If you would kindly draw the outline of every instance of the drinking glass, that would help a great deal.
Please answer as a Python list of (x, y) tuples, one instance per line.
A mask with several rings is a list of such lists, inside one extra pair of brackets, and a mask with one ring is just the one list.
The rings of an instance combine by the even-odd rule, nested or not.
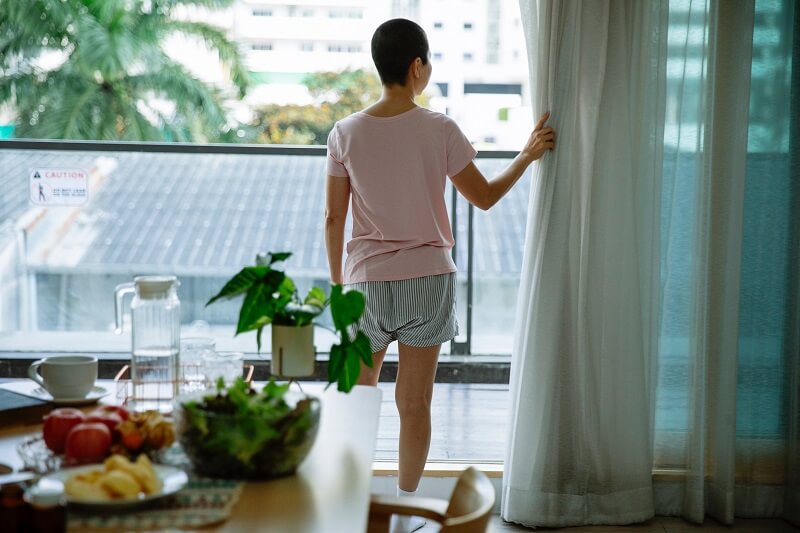
[(203, 357), (204, 361), (203, 367), (207, 386), (216, 387), (217, 380), (221, 377), (224, 381), (226, 386), (230, 385), (238, 378), (243, 376), (243, 368), (244, 354), (241, 352), (224, 352), (205, 353)]
[(180, 340), (180, 357), (182, 378), (181, 381), (181, 393), (203, 390), (206, 388), (205, 365), (205, 356), (215, 354), (215, 350), (216, 344), (214, 339), (206, 337), (187, 337)]

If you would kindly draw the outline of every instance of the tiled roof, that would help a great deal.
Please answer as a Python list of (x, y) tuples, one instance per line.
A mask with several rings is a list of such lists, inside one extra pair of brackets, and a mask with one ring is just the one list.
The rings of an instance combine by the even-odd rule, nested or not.
[[(198, 274), (226, 275), (253, 261), (256, 252), (266, 250), (289, 250), (295, 252), (287, 266), (297, 276), (325, 277), (327, 272), (323, 233), (325, 157), (305, 155), (263, 155), (123, 152), (88, 152), (0, 149), (0, 221), (15, 218), (27, 210), (27, 182), (29, 169), (41, 167), (90, 168), (114, 163), (99, 186), (90, 189), (90, 203), (76, 216), (61, 216), (59, 236), (35, 262), (34, 268), (103, 272), (131, 272), (168, 269), (182, 275)], [(520, 268), (528, 199), (528, 178), (524, 178), (499, 205), (488, 213), (475, 210), (475, 275), (514, 275)], [(466, 202), (462, 198), (458, 206), (459, 270), (466, 271)], [(507, 164), (507, 160), (478, 159), (478, 166), (490, 177)]]

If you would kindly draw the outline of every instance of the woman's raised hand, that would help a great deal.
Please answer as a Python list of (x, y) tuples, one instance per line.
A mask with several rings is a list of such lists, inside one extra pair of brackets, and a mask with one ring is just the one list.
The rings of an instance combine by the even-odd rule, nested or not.
[(544, 125), (550, 116), (550, 111), (543, 113), (522, 150), (522, 154), (528, 158), (530, 162), (537, 160), (548, 150), (553, 150), (555, 146), (555, 132), (553, 128)]

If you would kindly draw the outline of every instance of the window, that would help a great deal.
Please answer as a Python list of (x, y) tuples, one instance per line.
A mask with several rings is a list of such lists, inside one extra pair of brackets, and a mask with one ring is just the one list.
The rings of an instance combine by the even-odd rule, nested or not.
[(357, 45), (334, 44), (332, 45), (328, 45), (327, 50), (328, 52), (337, 53), (360, 53), (362, 50), (361, 46)]
[[(236, 88), (232, 68), (204, 68), (217, 63), (219, 56), (213, 49), (207, 53), (195, 44), (172, 48), (177, 63), (185, 66), (192, 80), (218, 75), (206, 83), (209, 97), (202, 101), (211, 103), (212, 95), (219, 94), (219, 109), (205, 113), (190, 104), (182, 105), (182, 94), (172, 95), (165, 91), (166, 96), (154, 103), (150, 90), (138, 94), (124, 95), (142, 109), (143, 120), (151, 128), (143, 138), (155, 142), (198, 142), (225, 143), (263, 143), (269, 138), (264, 135), (266, 121), (261, 113), (262, 106), (279, 106), (296, 98), (304, 106), (308, 101), (308, 90), (303, 84), (311, 69), (338, 70), (348, 68), (360, 68), (373, 71), (369, 53), (369, 38), (375, 28), (363, 29), (363, 25), (373, 25), (374, 2), (343, 4), (247, 2), (244, 14), (252, 23), (231, 27), (227, 37), (240, 53), (239, 63), (249, 70), (251, 83), (246, 98), (241, 98)], [(106, 286), (90, 283), (79, 286), (82, 271), (102, 272), (110, 255), (123, 254), (122, 249), (138, 250), (139, 256), (128, 257), (141, 272), (167, 268), (160, 262), (158, 250), (146, 244), (151, 237), (157, 237), (161, 251), (182, 247), (187, 256), (176, 263), (183, 270), (175, 273), (182, 277), (189, 271), (206, 268), (200, 264), (208, 259), (210, 253), (202, 248), (212, 238), (205, 234), (186, 241), (166, 227), (160, 229), (153, 226), (159, 218), (149, 215), (142, 219), (142, 231), (131, 225), (126, 226), (128, 233), (109, 233), (122, 218), (116, 209), (97, 209), (87, 206), (75, 211), (74, 219), (50, 218), (69, 239), (55, 246), (62, 252), (63, 264), (56, 269), (53, 264), (37, 259), (29, 264), (27, 256), (8, 268), (4, 245), (0, 245), (0, 332), (17, 332), (25, 335), (32, 331), (95, 332), (108, 332), (110, 325)], [(465, 13), (447, 23), (444, 18), (446, 3), (436, 4), (428, 0), (397, 0), (387, 4), (392, 11), (389, 16), (405, 16), (419, 22), (431, 36), (432, 58), (434, 62), (452, 61), (457, 64), (459, 55), (471, 67), (453, 77), (453, 69), (435, 68), (430, 85), (430, 105), (434, 110), (451, 114), (465, 130), (472, 128), (476, 133), (470, 135), (477, 143), (488, 137), (496, 139), (499, 148), (506, 139), (515, 140), (515, 136), (489, 129), (498, 123), (497, 109), (507, 106), (514, 114), (522, 104), (522, 93), (513, 95), (517, 101), (487, 105), (489, 119), (476, 118), (477, 111), (471, 99), (474, 95), (462, 90), (465, 84), (483, 82), (484, 42), (469, 42), (467, 51), (459, 42), (435, 42), (445, 34), (445, 25), (457, 32), (457, 25), (475, 34), (486, 15), (486, 2), (466, 2), (457, 6)], [(176, 176), (171, 191), (189, 191), (206, 187), (214, 188), (196, 174), (208, 165), (227, 168), (229, 160), (252, 160), (241, 154), (188, 154), (172, 153), (162, 159), (151, 153), (139, 163), (145, 166), (165, 164)], [(334, 27), (346, 27), (347, 32), (341, 37), (328, 39), (310, 34), (287, 35), (287, 39), (271, 41), (270, 33), (258, 32), (258, 27), (279, 18), (287, 23), (287, 31), (293, 31), (290, 22), (295, 19), (298, 29), (307, 28), (316, 18), (330, 21)], [(238, 219), (235, 212), (223, 207), (231, 225), (228, 229), (218, 228), (221, 238), (214, 237), (215, 254), (233, 254), (231, 261), (244, 264), (252, 260), (253, 250), (239, 251), (236, 237), (231, 236), (234, 227), (242, 228), (249, 224), (244, 218)], [(187, 309), (184, 324), (188, 325), (198, 320), (207, 322), (212, 329), (223, 327), (212, 317), (206, 317), (199, 309), (204, 302), (195, 281), (188, 282), (183, 287), (182, 299)], [(118, 167), (109, 176), (119, 176), (131, 172), (128, 166), (128, 153), (100, 148), (92, 149), (88, 159), (80, 159), (81, 168), (92, 168), (101, 162), (110, 162)], [(0, 138), (60, 136), (38, 131), (0, 111)], [(127, 197), (138, 206), (146, 205), (180, 214), (180, 208), (155, 200), (142, 203), (134, 196), (148, 194), (143, 189), (118, 189), (119, 194)], [(5, 237), (4, 231), (12, 231), (20, 213), (12, 215), (3, 211), (11, 195), (0, 193), (0, 236)], [(299, 268), (310, 271), (316, 268), (310, 250), (296, 255), (286, 267), (292, 270)], [(108, 127), (90, 129), (75, 136), (87, 139), (111, 139), (103, 133), (114, 129), (115, 122), (111, 121)], [(118, 264), (103, 273), (102, 280), (112, 279), (114, 283), (128, 280), (134, 271), (121, 272)], [(68, 165), (79, 156), (77, 151), (52, 148), (47, 153)], [(0, 191), (10, 191), (3, 181), (11, 151), (0, 146)], [(93, 296), (99, 315), (77, 302), (88, 289), (96, 286), (98, 292)], [(527, 73), (518, 68), (509, 68), (509, 83), (527, 84)], [(516, 36), (501, 35), (503, 46), (521, 48), (524, 44), (521, 31)], [(264, 234), (260, 225), (256, 224), (253, 235), (260, 249), (262, 245), (278, 247), (284, 242), (259, 240)], [(47, 102), (35, 102), (26, 116), (34, 121), (46, 115), (50, 110), (39, 111)], [(300, 161), (296, 156), (265, 156), (272, 163), (279, 162), (288, 168)], [(229, 198), (217, 194), (207, 201), (206, 208), (216, 202), (226, 206), (240, 201), (234, 194)], [(234, 8), (209, 9), (210, 19), (232, 17)], [(306, 135), (307, 129), (297, 128), (291, 142), (306, 143), (317, 134)], [(503, 342), (492, 345), (488, 341), (479, 345), (488, 346), (483, 353), (509, 353)], [(108, 257), (99, 258), (100, 248), (92, 248), (91, 255), (84, 255), (89, 246), (83, 241), (91, 241), (92, 246), (107, 246)], [(23, 280), (14, 276), (19, 265), (30, 269), (31, 277)], [(275, 62), (268, 52), (279, 51), (281, 56), (286, 55), (287, 61)], [(20, 301), (8, 295), (17, 293), (19, 288), (26, 304), (20, 307)], [(216, 219), (208, 222), (208, 231), (218, 226)], [(272, 201), (267, 192), (261, 191), (263, 202)], [(292, 202), (283, 202), (279, 208), (294, 208)], [(21, 214), (28, 213), (28, 206), (23, 200)], [(25, 157), (43, 154), (30, 149)], [(62, 292), (64, 300), (59, 300), (54, 287)], [(124, 129), (125, 137), (132, 137), (136, 134)], [(465, 272), (467, 263), (461, 261), (458, 266)], [(186, 223), (188, 215), (174, 218)], [(431, 5), (441, 11), (424, 11)], [(519, 275), (502, 270), (502, 276)], [(9, 283), (17, 288), (10, 290), (7, 275), (13, 278)], [(252, 343), (244, 342), (245, 349), (250, 351)], [(209, 118), (220, 117), (220, 122), (212, 123)], [(53, 216), (66, 210), (52, 209)], [(101, 109), (96, 116), (110, 115)], [(467, 330), (466, 322), (462, 320), (462, 332)], [(450, 82), (459, 90), (449, 91)], [(279, 175), (288, 176), (291, 172), (280, 171)], [(126, 119), (122, 118), (115, 125), (123, 125)], [(24, 176), (25, 170), (16, 169), (20, 176)], [(199, 65), (200, 73), (194, 70), (192, 65)], [(39, 160), (33, 158), (30, 163), (35, 166)], [(464, 306), (466, 301), (462, 296), (459, 305)], [(69, 254), (63, 246), (72, 246)], [(147, 63), (137, 57), (137, 64)], [(458, 224), (463, 224), (466, 218), (461, 217)], [(492, 287), (479, 283), (475, 287)], [(271, 142), (282, 142), (275, 136)], [(517, 39), (509, 45), (506, 40)], [(509, 118), (507, 125), (516, 122)], [(134, 111), (126, 116), (137, 116)], [(318, 62), (317, 55), (325, 60)]]
[(359, 19), (363, 18), (363, 12), (359, 10), (351, 9), (336, 9), (328, 12), (329, 18), (344, 18)]

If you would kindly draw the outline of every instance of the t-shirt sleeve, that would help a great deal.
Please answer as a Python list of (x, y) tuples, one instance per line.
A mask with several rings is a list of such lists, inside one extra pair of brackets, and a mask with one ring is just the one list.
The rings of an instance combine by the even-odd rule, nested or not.
[(445, 126), (447, 145), (447, 175), (451, 177), (461, 172), (476, 156), (477, 152), (455, 121), (448, 117), (445, 122)]
[(342, 177), (350, 177), (343, 162), (338, 139), (337, 125), (334, 125), (334, 127), (329, 134), (327, 142), (327, 175)]

